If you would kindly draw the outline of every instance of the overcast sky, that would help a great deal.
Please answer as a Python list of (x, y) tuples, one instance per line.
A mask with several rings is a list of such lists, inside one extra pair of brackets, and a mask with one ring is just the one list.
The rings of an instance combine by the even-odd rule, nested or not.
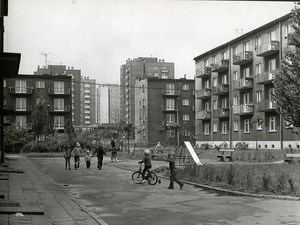
[(4, 49), (8, 52), (17, 52), (22, 53), (19, 74), (33, 74), (38, 65), (45, 66), (45, 57), (42, 52), (48, 54), (48, 64), (60, 64), (80, 69), (83, 75), (96, 79), (98, 83), (119, 83), (120, 66), (126, 63), (126, 58), (149, 57), (156, 57), (175, 64), (175, 78), (179, 78), (186, 74), (188, 78), (193, 78), (195, 73), (194, 57), (235, 38), (237, 34), (237, 29), (243, 29), (243, 34), (290, 12), (295, 4), (291, 2), (258, 2), (235, 1), (231, 2), (219, 1), (139, 0), (9, 0), (9, 15), (5, 19), (5, 36)]

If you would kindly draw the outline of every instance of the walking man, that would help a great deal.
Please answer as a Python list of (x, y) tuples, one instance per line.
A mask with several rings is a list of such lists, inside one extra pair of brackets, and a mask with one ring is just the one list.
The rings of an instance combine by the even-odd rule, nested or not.
[(168, 162), (169, 162), (170, 176), (170, 184), (168, 188), (169, 189), (174, 189), (174, 180), (180, 187), (181, 190), (183, 187), (183, 183), (178, 180), (176, 176), (177, 174), (176, 168), (175, 165), (175, 155), (173, 153), (169, 153), (166, 159), (163, 159)]

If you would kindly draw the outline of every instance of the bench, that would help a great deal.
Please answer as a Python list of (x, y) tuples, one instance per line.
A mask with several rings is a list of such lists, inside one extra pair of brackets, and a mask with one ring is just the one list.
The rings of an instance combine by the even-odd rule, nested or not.
[(296, 161), (300, 162), (300, 154), (287, 154), (285, 159), (284, 162), (292, 163)]
[(221, 155), (217, 155), (217, 158), (220, 158), (220, 161), (225, 161), (225, 157), (226, 158), (230, 161), (233, 161), (233, 155), (234, 149), (221, 149), (218, 151), (222, 154)]
[(152, 154), (151, 153), (152, 160), (154, 160), (157, 159), (155, 160), (161, 159), (162, 160), (167, 157), (168, 154), (159, 153), (155, 154), (156, 153)]

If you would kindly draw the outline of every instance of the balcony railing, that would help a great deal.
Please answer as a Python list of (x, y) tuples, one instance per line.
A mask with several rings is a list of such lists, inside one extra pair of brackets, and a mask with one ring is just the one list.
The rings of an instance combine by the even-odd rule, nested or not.
[(233, 64), (236, 65), (242, 65), (250, 62), (253, 61), (253, 55), (252, 51), (244, 51), (242, 52), (241, 52), (235, 55), (233, 55)]
[(229, 112), (230, 112), (229, 108), (217, 108), (219, 109), (215, 109), (213, 112), (214, 117), (217, 118), (228, 118), (229, 116)]
[(290, 33), (289, 35), (288, 33), (287, 40), (287, 45), (298, 46), (300, 45), (300, 43), (297, 39), (297, 38), (294, 33)]
[(229, 69), (229, 61), (228, 59), (224, 59), (220, 61), (215, 63), (211, 64), (212, 68), (212, 72), (220, 72), (225, 71)]
[(211, 119), (211, 111), (198, 111), (200, 112), (196, 112), (196, 119), (199, 120), (206, 120)]
[(48, 106), (48, 112), (51, 113), (66, 113), (71, 112), (71, 107), (70, 105), (66, 105), (62, 107), (51, 105), (52, 106)]
[(10, 94), (21, 95), (31, 95), (33, 92), (33, 87), (16, 87), (12, 86), (14, 87), (9, 87), (9, 90)]
[(256, 83), (261, 84), (267, 84), (272, 83), (273, 79), (274, 80), (276, 74), (280, 70), (276, 69), (275, 70), (263, 72), (263, 73), (257, 75), (255, 79), (256, 79)]
[(167, 112), (176, 112), (177, 111), (177, 107), (173, 106), (175, 107), (172, 107), (168, 106), (168, 107), (165, 105), (162, 106), (162, 111)]
[(196, 78), (202, 78), (207, 77), (211, 75), (211, 67), (206, 67), (208, 66), (201, 68), (196, 70)]
[(259, 111), (264, 112), (268, 112), (275, 111), (276, 109), (276, 105), (275, 101), (267, 99), (265, 100), (264, 100), (260, 102), (257, 103), (258, 112)]
[(179, 90), (171, 89), (164, 89), (166, 90), (162, 90), (162, 95), (165, 96), (179, 96), (180, 95), (180, 91)]
[(207, 98), (211, 97), (211, 89), (207, 88), (206, 88), (202, 90), (198, 90), (194, 93), (196, 93), (196, 98), (200, 99), (203, 98)]
[(253, 88), (253, 77), (248, 77), (238, 80), (236, 80), (232, 82), (233, 86), (234, 89), (243, 90), (249, 89)]
[(229, 93), (229, 84), (222, 84), (219, 86), (213, 87), (212, 89), (212, 93), (215, 95), (221, 95)]
[(246, 115), (253, 114), (254, 110), (254, 105), (251, 103), (246, 103), (248, 104), (237, 105), (233, 106), (233, 114), (240, 115)]
[(53, 88), (48, 88), (48, 94), (51, 95), (70, 95), (71, 93), (71, 89), (69, 88), (61, 89), (57, 88), (51, 89)]
[(258, 46), (256, 51), (256, 55), (259, 56), (266, 56), (276, 53), (280, 52), (279, 51), (279, 41), (269, 41), (267, 42), (266, 42)]
[(33, 106), (31, 105), (11, 105), (9, 106), (5, 106), (5, 109), (8, 110), (12, 110), (14, 112), (19, 113), (17, 112), (24, 113), (28, 113), (32, 112)]

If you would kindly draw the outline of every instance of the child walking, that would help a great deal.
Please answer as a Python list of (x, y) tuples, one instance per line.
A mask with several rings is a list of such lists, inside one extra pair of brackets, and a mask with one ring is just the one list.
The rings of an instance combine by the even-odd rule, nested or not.
[(91, 165), (91, 160), (92, 156), (90, 150), (87, 150), (85, 157), (85, 160), (87, 169), (89, 169)]
[(65, 163), (65, 167), (66, 171), (68, 168), (69, 170), (71, 169), (70, 166), (71, 153), (71, 149), (69, 144), (66, 144), (62, 147), (64, 147), (64, 153)]
[(72, 153), (74, 156), (74, 167), (75, 169), (79, 169), (80, 159), (81, 154), (82, 156), (82, 150), (80, 146), (80, 143), (78, 142), (76, 142), (76, 146), (73, 150)]
[(180, 187), (181, 190), (183, 187), (183, 183), (178, 180), (176, 176), (177, 174), (177, 173), (175, 165), (175, 155), (173, 153), (169, 153), (167, 157), (167, 159), (163, 159), (168, 162), (169, 162), (170, 176), (170, 184), (168, 188), (169, 189), (174, 189), (174, 180)]

